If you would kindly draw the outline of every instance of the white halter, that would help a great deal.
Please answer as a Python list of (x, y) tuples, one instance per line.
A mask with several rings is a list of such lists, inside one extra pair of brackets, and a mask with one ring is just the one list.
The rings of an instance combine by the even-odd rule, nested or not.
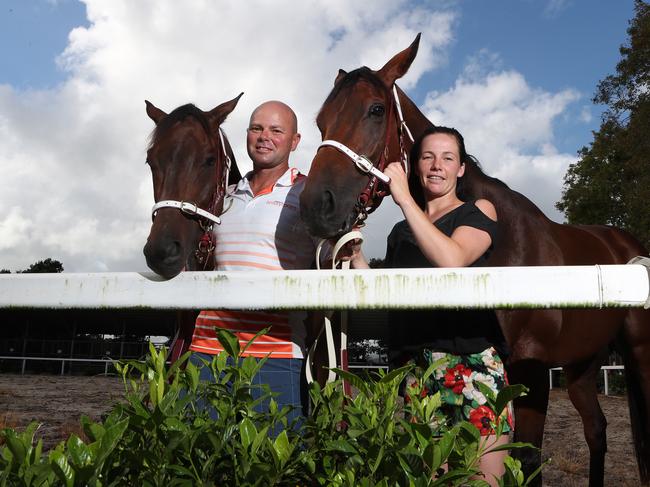
[[(390, 178), (375, 166), (366, 156), (358, 154), (354, 151), (340, 142), (333, 140), (323, 140), (318, 148), (319, 149), (326, 146), (334, 147), (349, 157), (360, 171), (366, 174), (370, 174), (376, 177), (386, 184), (390, 184)], [(414, 142), (413, 136), (404, 119), (397, 90), (394, 84), (392, 90), (399, 119), (399, 130), (404, 129), (410, 140)], [(401, 154), (402, 160), (405, 166), (405, 170), (408, 175), (408, 158), (405, 154)]]
[[(154, 204), (152, 208), (152, 217), (154, 217), (159, 209), (164, 208), (174, 208), (178, 209), (183, 213), (193, 216), (197, 215), (210, 221), (217, 224), (220, 224), (220, 218), (217, 216), (209, 212), (198, 207), (195, 203), (183, 201), (169, 200), (163, 200)], [(219, 135), (221, 147), (225, 156), (226, 170), (225, 180), (227, 185), (228, 178), (231, 167), (231, 160), (227, 153), (222, 130), (219, 127)]]

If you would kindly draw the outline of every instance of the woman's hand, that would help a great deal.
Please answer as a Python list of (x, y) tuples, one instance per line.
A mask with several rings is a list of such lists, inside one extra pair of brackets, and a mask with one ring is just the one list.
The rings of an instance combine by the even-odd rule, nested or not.
[[(369, 267), (361, 249), (363, 240), (360, 238), (358, 239), (354, 239), (344, 244), (339, 250), (336, 256), (332, 257), (339, 261), (349, 261), (352, 268), (361, 269)], [(336, 238), (329, 241), (333, 249), (336, 244)], [(354, 227), (352, 231), (358, 231), (361, 227)]]
[(391, 195), (395, 203), (400, 206), (412, 199), (409, 189), (407, 176), (400, 162), (392, 162), (385, 168), (384, 172), (390, 179), (390, 186)]

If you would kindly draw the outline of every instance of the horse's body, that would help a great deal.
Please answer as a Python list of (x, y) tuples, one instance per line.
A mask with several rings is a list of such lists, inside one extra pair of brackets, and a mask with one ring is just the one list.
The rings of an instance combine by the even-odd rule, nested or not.
[[(497, 312), (503, 332), (511, 351), (507, 364), (510, 381), (527, 385), (530, 393), (515, 402), (515, 439), (532, 443), (541, 448), (548, 398), (548, 368), (562, 365), (566, 373), (570, 397), (581, 416), (590, 453), (590, 485), (603, 485), (606, 422), (597, 400), (596, 378), (611, 342), (616, 340), (624, 356), (633, 434), (642, 482), (649, 482), (650, 450), (650, 311), (635, 309), (614, 309), (610, 310), (529, 310)], [(551, 221), (529, 200), (500, 181), (485, 175), (477, 165), (468, 162), (464, 178), (464, 190), (469, 198), (486, 198), (496, 206), (499, 222), (499, 240), (487, 266), (622, 264), (639, 255), (647, 255), (647, 251), (627, 233), (610, 227), (561, 225)], [(340, 72), (333, 90), (322, 107), (317, 120), (323, 139), (339, 141), (373, 161), (382, 160), (381, 153), (389, 161), (399, 160), (400, 145), (395, 122), (390, 119), (392, 113), (390, 91), (396, 80), (406, 73), (417, 51), (418, 38), (409, 48), (397, 55), (377, 72), (362, 67), (350, 73)], [(348, 156), (331, 147), (322, 147), (313, 160), (307, 184), (301, 199), (303, 218), (312, 233), (327, 239), (348, 230), (355, 221), (359, 210), (358, 196), (368, 184), (368, 176), (358, 171)], [(398, 90), (405, 121), (415, 137), (432, 125), (402, 91)], [(542, 463), (540, 453), (526, 449), (517, 451), (529, 473)]]
[[(192, 105), (184, 105), (167, 114), (147, 101), (147, 115), (156, 123), (147, 154), (147, 161), (152, 171), (155, 202), (167, 201), (188, 203), (217, 216), (221, 214), (227, 185), (238, 182), (240, 177), (228, 139), (220, 131), (220, 126), (238, 102), (240, 96), (205, 113)], [(189, 210), (168, 206), (156, 210), (144, 252), (148, 266), (155, 272), (166, 278), (172, 278), (182, 271), (211, 270), (213, 266), (211, 232), (211, 222)], [(179, 312), (177, 333), (171, 351), (171, 358), (175, 361), (190, 345), (197, 311)]]

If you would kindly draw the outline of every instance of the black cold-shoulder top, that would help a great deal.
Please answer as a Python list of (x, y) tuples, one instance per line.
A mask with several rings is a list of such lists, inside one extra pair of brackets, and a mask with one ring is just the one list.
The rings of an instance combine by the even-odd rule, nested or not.
[[(478, 353), (493, 345), (504, 359), (508, 352), (503, 335), (493, 310), (396, 310), (389, 313), (389, 345), (392, 363), (398, 364), (418, 350), (424, 348), (457, 354), (467, 354)], [(385, 264), (386, 268), (422, 268), (433, 267), (418, 247), (414, 236), (407, 222), (403, 220), (395, 225), (388, 238)], [(491, 237), (492, 243), (490, 247), (471, 267), (483, 265), (489, 256), (497, 239), (498, 224), (477, 208), (474, 201), (469, 201), (449, 212), (436, 221), (434, 225), (447, 236), (451, 236), (454, 230), (461, 226), (469, 226), (486, 231)]]

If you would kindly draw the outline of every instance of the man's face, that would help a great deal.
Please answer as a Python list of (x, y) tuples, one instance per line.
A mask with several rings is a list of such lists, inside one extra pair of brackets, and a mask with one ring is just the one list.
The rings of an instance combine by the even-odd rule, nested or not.
[(247, 132), (247, 150), (255, 169), (267, 169), (276, 167), (283, 164), (287, 166), (290, 153), (297, 147), (300, 137), (296, 130), (295, 122), (292, 113), (283, 105), (269, 101), (257, 108), (252, 114)]

